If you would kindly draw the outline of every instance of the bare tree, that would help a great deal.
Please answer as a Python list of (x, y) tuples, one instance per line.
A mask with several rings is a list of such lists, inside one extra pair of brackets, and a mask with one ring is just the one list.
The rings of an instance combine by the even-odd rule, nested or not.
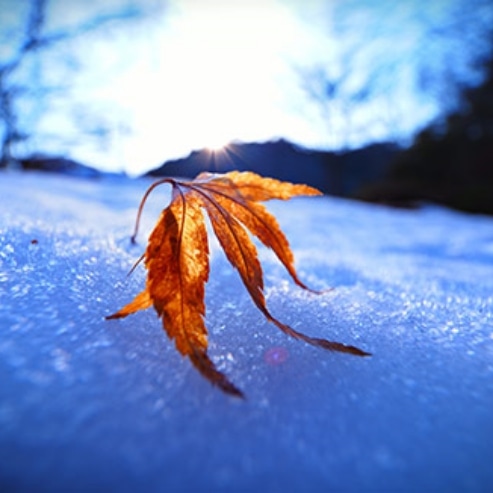
[[(393, 134), (397, 140), (406, 134), (406, 124), (419, 108), (428, 108), (429, 117), (443, 117), (457, 109), (461, 102), (461, 95), (467, 87), (478, 85), (485, 76), (484, 62), (491, 54), (493, 34), (493, 4), (487, 0), (455, 0), (438, 8), (435, 2), (422, 3), (383, 1), (375, 4), (352, 0), (335, 1), (326, 22), (333, 39), (333, 52), (327, 53), (327, 64), (321, 62), (317, 68), (305, 67), (298, 70), (303, 88), (320, 109), (321, 114), (327, 123), (327, 134), (334, 142), (334, 147), (348, 147), (358, 134), (380, 133), (386, 135)], [(408, 103), (410, 95), (421, 103), (409, 108)], [(421, 122), (423, 126), (429, 123), (424, 114)], [(368, 119), (358, 118), (364, 113)], [(378, 108), (373, 104), (378, 101)]]
[[(8, 59), (0, 63), (0, 167), (15, 166), (19, 158), (16, 154), (16, 147), (30, 138), (29, 131), (23, 126), (19, 113), (19, 103), (31, 96), (32, 91), (20, 73), (24, 65), (30, 60), (40, 58), (42, 54), (51, 48), (64, 42), (77, 38), (115, 22), (127, 22), (142, 15), (142, 11), (134, 4), (129, 3), (109, 12), (102, 10), (88, 19), (81, 20), (79, 24), (70, 28), (50, 32), (46, 28), (47, 9), (49, 5), (49, 0), (29, 0), (28, 5), (28, 11), (22, 26), (22, 35), (20, 40), (1, 40), (4, 42), (17, 43), (11, 50), (11, 54)], [(56, 86), (44, 84), (39, 80), (35, 81), (36, 89), (35, 98), (43, 98), (49, 94), (63, 89), (62, 83)]]

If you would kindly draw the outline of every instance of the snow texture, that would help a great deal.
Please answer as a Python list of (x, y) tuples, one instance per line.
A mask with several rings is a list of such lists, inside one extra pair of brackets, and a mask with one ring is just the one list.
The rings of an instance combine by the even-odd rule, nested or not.
[(493, 491), (493, 219), (427, 206), (417, 211), (397, 210), (326, 197), (297, 199), (269, 204), (291, 242), (301, 278), (315, 288), (336, 288), (321, 295), (306, 293), (292, 283), (270, 252), (260, 249), (265, 270), (268, 307), (279, 319), (306, 333), (358, 346), (373, 353), (368, 359), (327, 352), (288, 338), (261, 316), (215, 243), (211, 255), (211, 277), (207, 287), (207, 323), (210, 334), (210, 356), (247, 396), (245, 401), (225, 395), (211, 385), (172, 347), (152, 309), (121, 320), (107, 321), (103, 318), (123, 306), (143, 287), (146, 272), (140, 267), (128, 278), (128, 271), (145, 246), (145, 239), (170, 195), (167, 187), (155, 192), (145, 210), (140, 244), (133, 246), (129, 242), (138, 203), (149, 181), (116, 179), (84, 181), (66, 177), (3, 172), (0, 179), (0, 491), (216, 491), (308, 492), (327, 491)]

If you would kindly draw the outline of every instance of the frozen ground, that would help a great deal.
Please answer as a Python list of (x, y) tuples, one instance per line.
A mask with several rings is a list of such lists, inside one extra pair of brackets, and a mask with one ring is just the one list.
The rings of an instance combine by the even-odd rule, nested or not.
[(165, 188), (151, 197), (138, 247), (128, 244), (137, 206), (148, 182), (119, 180), (88, 181), (34, 174), (1, 173), (0, 178), (0, 491), (112, 490), (117, 491), (260, 491), (264, 492), (371, 491), (493, 491), (493, 219), (429, 207), (416, 211), (401, 211), (328, 198), (299, 199), (270, 205), (291, 241), (301, 277), (315, 288), (334, 286), (335, 290), (320, 296), (308, 294), (295, 287), (269, 253), (262, 250), (270, 309), (282, 320), (307, 333), (360, 346), (374, 355), (365, 359), (330, 353), (289, 339), (261, 317), (220, 252), (213, 247), (211, 278), (207, 290), (211, 357), (247, 395), (245, 402), (225, 395), (205, 381), (171, 346), (152, 310), (116, 322), (103, 319), (130, 300), (144, 285), (143, 268), (126, 278), (127, 272), (144, 247), (146, 237), (168, 196)]

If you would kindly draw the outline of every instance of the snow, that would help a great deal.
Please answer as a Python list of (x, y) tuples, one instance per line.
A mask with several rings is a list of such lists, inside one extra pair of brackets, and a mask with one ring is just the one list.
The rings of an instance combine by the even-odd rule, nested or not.
[(212, 244), (211, 277), (206, 289), (211, 358), (247, 396), (245, 401), (225, 395), (202, 378), (174, 349), (151, 309), (115, 322), (103, 318), (128, 302), (143, 286), (145, 273), (140, 267), (128, 278), (127, 273), (144, 248), (145, 239), (169, 197), (167, 188), (155, 192), (146, 208), (138, 246), (129, 243), (138, 203), (149, 181), (115, 178), (90, 181), (66, 177), (2, 172), (0, 181), (0, 490), (4, 491), (110, 490), (119, 491), (421, 491), (492, 491), (493, 483), (493, 218), (467, 215), (432, 206), (416, 210), (395, 210), (327, 197), (299, 199), (269, 204), (292, 243), (300, 276), (314, 288), (336, 288), (318, 296), (296, 288), (269, 251), (259, 250), (265, 269), (267, 302), (274, 315), (302, 332), (358, 346), (374, 354), (367, 358), (327, 352), (290, 339), (262, 318), (216, 244)]

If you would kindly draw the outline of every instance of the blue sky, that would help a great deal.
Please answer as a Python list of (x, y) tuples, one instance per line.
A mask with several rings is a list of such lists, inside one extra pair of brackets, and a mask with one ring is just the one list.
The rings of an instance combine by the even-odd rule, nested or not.
[[(371, 2), (344, 0), (257, 0), (230, 2), (223, 0), (183, 0), (134, 2), (125, 0), (77, 1), (48, 0), (44, 34), (66, 31), (86, 20), (123, 9), (135, 2), (143, 13), (137, 20), (116, 22), (48, 48), (35, 60), (26, 60), (17, 77), (38, 96), (43, 85), (64, 90), (26, 99), (17, 103), (23, 124), (33, 136), (18, 151), (62, 154), (106, 170), (139, 173), (203, 147), (218, 148), (232, 140), (255, 141), (285, 138), (303, 146), (322, 149), (342, 149), (392, 139), (408, 143), (419, 129), (456, 104), (458, 84), (475, 84), (481, 80), (481, 72), (471, 66), (488, 51), (484, 38), (493, 23), (492, 9), (485, 0), (379, 1)], [(29, 1), (0, 0), (4, 22), (3, 37), (14, 47), (12, 33), (18, 31)], [(1, 50), (2, 61), (8, 59), (9, 51)]]

